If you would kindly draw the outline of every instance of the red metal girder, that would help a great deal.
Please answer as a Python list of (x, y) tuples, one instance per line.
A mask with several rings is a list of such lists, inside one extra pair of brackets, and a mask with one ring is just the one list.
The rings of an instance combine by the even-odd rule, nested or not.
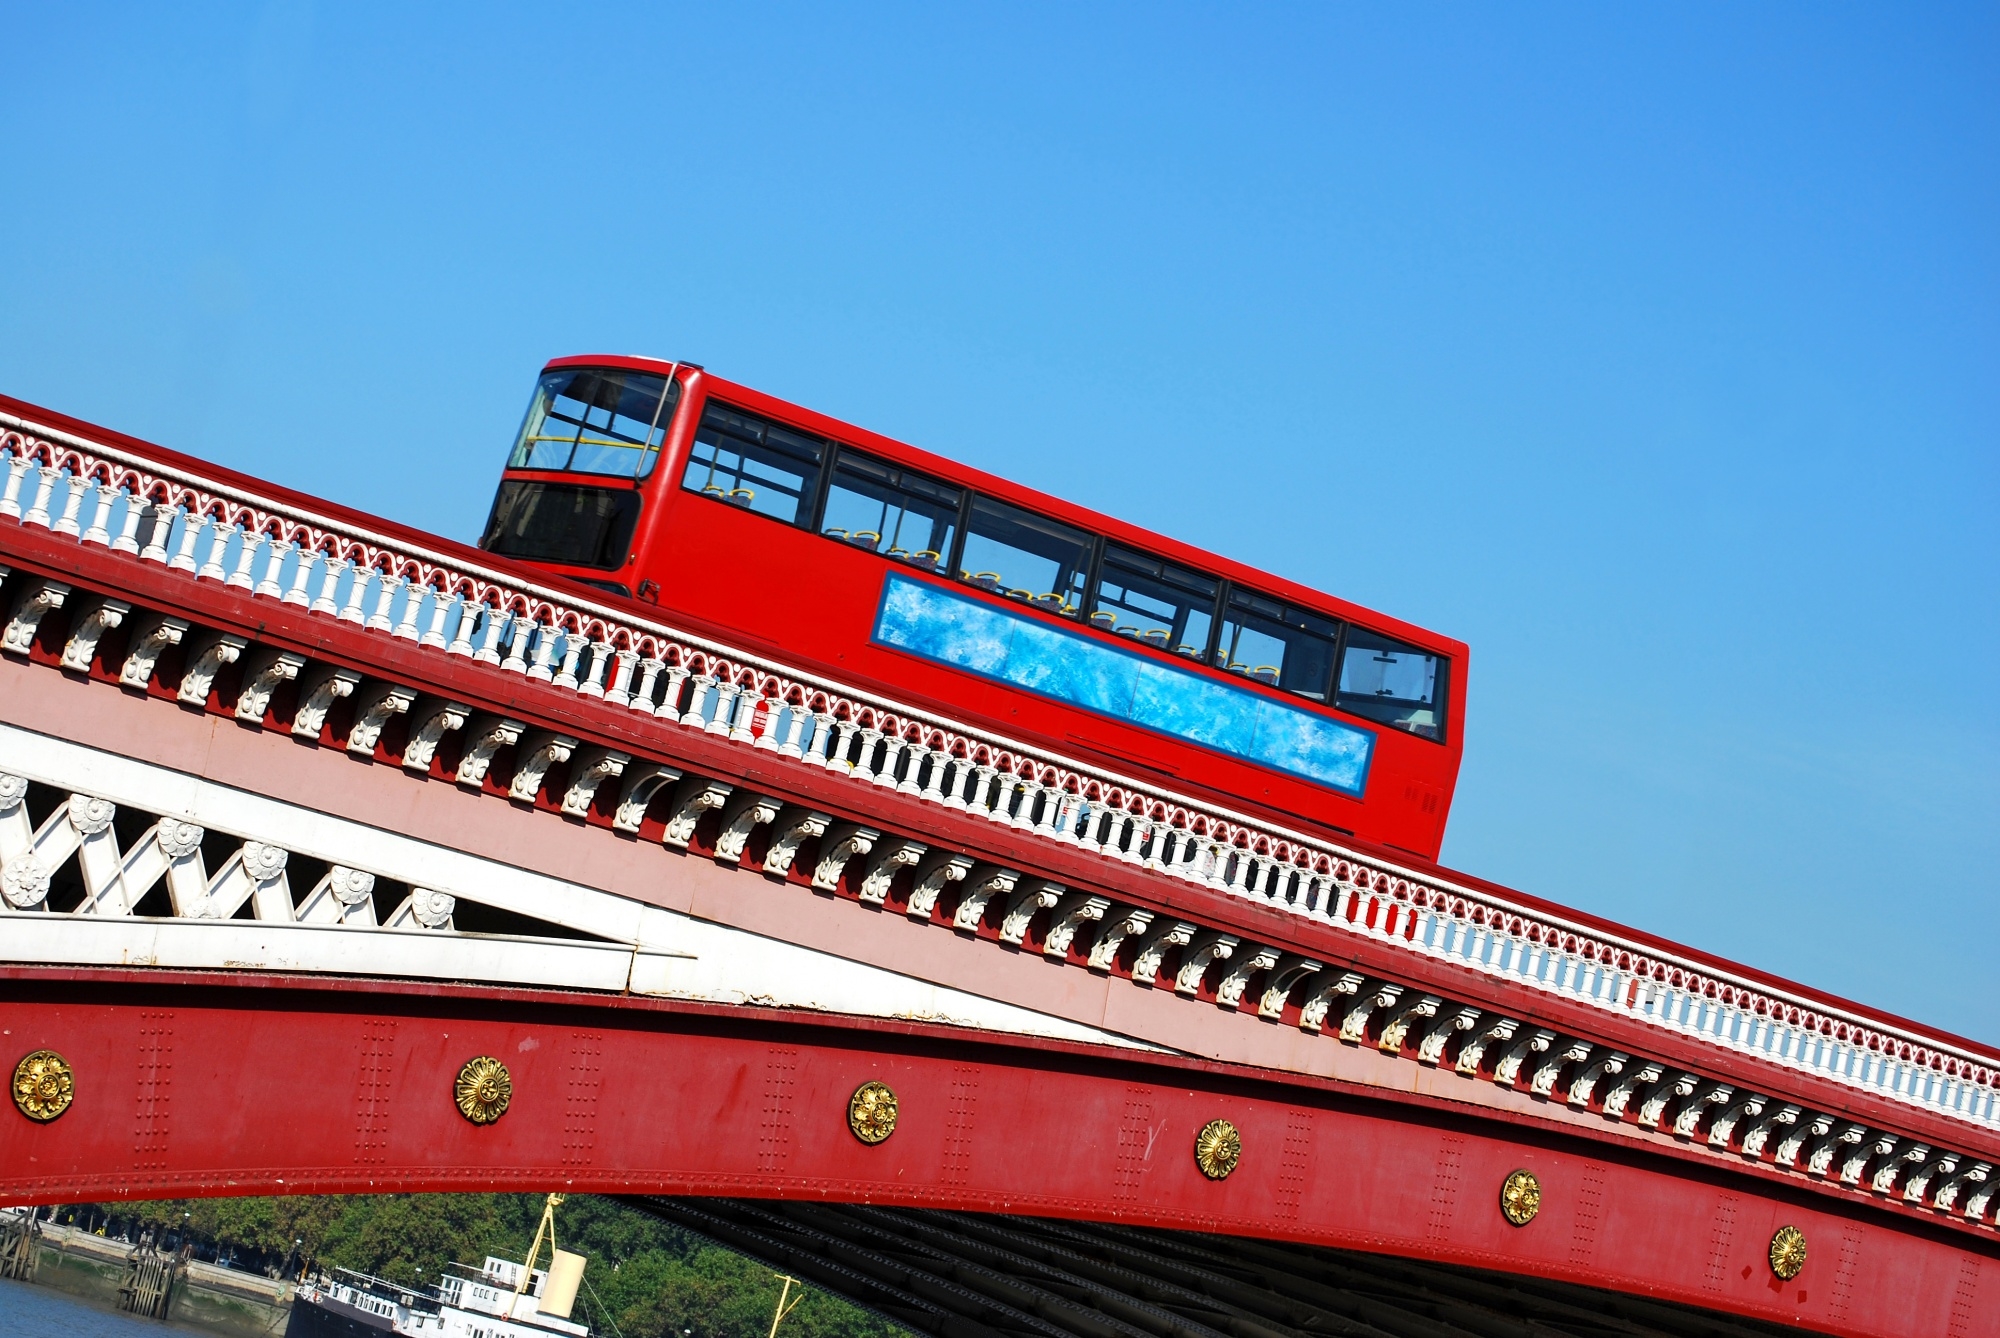
[[(0, 1199), (26, 1201), (259, 1193), (538, 1189), (829, 1199), (1128, 1222), (1342, 1246), (1587, 1283), (1842, 1334), (1944, 1334), (1962, 1274), (2000, 1261), (2000, 1245), (1916, 1212), (1871, 1210), (1772, 1175), (1722, 1172), (1708, 1164), (1339, 1085), (1286, 1082), (1208, 1062), (967, 1034), (936, 1026), (533, 991), (156, 973), (12, 971), (0, 975), (0, 1032), (15, 1052), (55, 1048), (76, 1070), (75, 1104), (49, 1124), (0, 1116)], [(513, 1102), (496, 1124), (475, 1127), (458, 1113), (451, 1087), (460, 1066), (478, 1054), (499, 1057), (512, 1072)], [(888, 1142), (866, 1147), (846, 1127), (847, 1098), (868, 1079), (895, 1089), (901, 1118)], [(1243, 1162), (1226, 1181), (1207, 1180), (1192, 1157), (1195, 1131), (1221, 1117), (1242, 1131)], [(1531, 1170), (1542, 1184), (1541, 1214), (1518, 1229), (1499, 1213), (1499, 1183), (1516, 1167)], [(1789, 1223), (1806, 1232), (1810, 1260), (1797, 1280), (1779, 1284), (1764, 1259), (1772, 1232)]]

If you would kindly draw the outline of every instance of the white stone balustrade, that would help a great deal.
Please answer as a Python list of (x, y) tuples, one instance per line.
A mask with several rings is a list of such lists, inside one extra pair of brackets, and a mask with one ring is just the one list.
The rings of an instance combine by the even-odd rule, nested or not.
[[(618, 710), (776, 755), (1260, 905), (1957, 1119), (2000, 1128), (2000, 1069), (1947, 1041), (1786, 992), (1624, 937), (1350, 851), (1326, 840), (1200, 804), (1113, 772), (1049, 754), (542, 586), (503, 563), (397, 540), (115, 448), (0, 414), (0, 520), (103, 550), (164, 576), (225, 587), (418, 648), (530, 679)], [(23, 654), (50, 599), (42, 585), (23, 595), (0, 569), (1, 650)], [(165, 645), (179, 638), (178, 623), (147, 623), (147, 635)], [(212, 658), (230, 653), (232, 638), (203, 647)]]

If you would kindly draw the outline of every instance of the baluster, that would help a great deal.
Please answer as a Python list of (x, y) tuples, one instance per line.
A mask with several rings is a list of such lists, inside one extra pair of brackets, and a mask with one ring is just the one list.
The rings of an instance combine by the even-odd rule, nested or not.
[(706, 672), (691, 676), (691, 685), (688, 705), (679, 717), (681, 725), (705, 732), (708, 725), (708, 719), (705, 713), (711, 689), (717, 687), (717, 678), (711, 673)]
[(639, 688), (631, 695), (627, 709), (652, 713), (654, 709), (653, 693), (659, 674), (665, 667), (663, 661), (649, 656), (639, 661), (640, 675)]
[(884, 754), (881, 769), (874, 778), (874, 783), (889, 789), (907, 792), (917, 792), (910, 779), (898, 779), (906, 754), (911, 760), (912, 771), (915, 766), (916, 754), (910, 742), (899, 734), (884, 736)]
[(564, 642), (563, 655), (559, 670), (552, 680), (554, 686), (575, 690), (580, 686), (577, 670), (583, 652), (587, 643), (581, 633), (565, 630), (563, 634)]
[(754, 728), (756, 720), (757, 709), (768, 701), (758, 686), (743, 687), (739, 684), (739, 695), (734, 704), (734, 711), (727, 737), (734, 742), (757, 745), (758, 741)]
[[(425, 587), (433, 602), (429, 624), (419, 642), (421, 646), (449, 650), (449, 644), (443, 630), (451, 610), (452, 593), (449, 586), (440, 583)], [(458, 626), (460, 631), (464, 630), (462, 618)], [(471, 648), (467, 645), (466, 652)]]
[(177, 522), (181, 525), (181, 536), (173, 556), (167, 565), (172, 569), (193, 573), (197, 570), (194, 553), (200, 533), (209, 519), (205, 514), (188, 509), (183, 505), (177, 505), (175, 509)]
[(941, 748), (932, 747), (925, 750), (930, 765), (926, 781), (920, 796), (927, 801), (941, 805), (947, 802), (943, 787), (947, 767), (952, 761), (950, 754)]
[(617, 649), (614, 654), (612, 678), (604, 698), (609, 704), (624, 707), (631, 705), (631, 694), (629, 689), (637, 656), (628, 649)]
[(858, 780), (871, 782), (875, 779), (874, 762), (877, 745), (882, 737), (881, 731), (871, 728), (865, 728), (860, 731), (861, 742), (858, 753), (849, 769), (850, 774)]
[(606, 642), (598, 641), (589, 644), (590, 655), (589, 670), (578, 690), (581, 695), (603, 698), (607, 695), (605, 681), (612, 662), (611, 646)]
[(823, 765), (828, 771), (851, 772), (849, 754), (852, 740), (858, 727), (852, 719), (835, 717), (829, 710), (827, 724), (829, 744)]
[(18, 451), (8, 452), (8, 472), (4, 492), (0, 494), (0, 515), (20, 519), (22, 515), (19, 499), (27, 467), (26, 456)]
[(81, 537), (81, 543), (109, 546), (110, 538), (107, 526), (113, 502), (117, 494), (108, 484), (101, 483), (93, 477), (87, 483), (93, 502), (92, 518)]
[(967, 803), (967, 810), (982, 816), (990, 816), (989, 792), (997, 775), (996, 769), (989, 764), (975, 764), (970, 771), (973, 781), (971, 796)]
[(509, 611), (508, 616), (510, 625), (508, 653), (500, 666), (504, 671), (525, 675), (528, 668), (526, 656), (529, 639), (533, 632), (533, 625), (523, 612)]
[(339, 582), (348, 565), (345, 559), (336, 556), (336, 550), (330, 546), (319, 552), (324, 559), (320, 574), (320, 588), (317, 596), (310, 605), (310, 612), (326, 615), (338, 615), (340, 611), (336, 598)]
[(496, 665), (501, 661), (498, 645), (507, 620), (501, 608), (496, 605), (468, 600), (467, 607), (474, 610), (480, 622), (480, 645), (473, 657), (480, 662)]
[(369, 585), (376, 574), (374, 568), (349, 560), (342, 560), (347, 569), (348, 580), (345, 600), (337, 615), (340, 619), (361, 626), (365, 620), (365, 601)]
[(141, 552), (137, 541), (137, 531), (142, 519), (145, 504), (138, 494), (128, 491), (124, 493), (126, 503), (122, 518), (120, 533), (111, 543), (111, 550), (137, 556)]
[(77, 475), (68, 475), (64, 512), (53, 528), (55, 533), (76, 536), (80, 533), (78, 518), (85, 495), (86, 489), (94, 489), (94, 485)]
[(808, 765), (819, 765), (824, 769), (829, 765), (827, 753), (836, 721), (834, 716), (827, 712), (816, 712), (811, 714), (813, 729), (809, 745), (803, 759)]
[(553, 622), (547, 623), (534, 622), (533, 660), (527, 671), (527, 677), (543, 681), (553, 681), (555, 668), (555, 640), (560, 631)]
[(703, 732), (729, 737), (734, 720), (737, 703), (744, 690), (743, 685), (730, 678), (716, 680), (716, 699), (712, 710)]
[(809, 715), (803, 703), (788, 704), (788, 714), (785, 736), (778, 749), (780, 755), (796, 759), (804, 759), (803, 734)]
[(668, 669), (668, 678), (664, 693), (658, 705), (654, 710), (656, 717), (672, 722), (683, 721), (680, 706), (683, 688), (690, 675), (684, 664), (677, 664)]
[(228, 545), (237, 528), (233, 522), (225, 524), (219, 515), (209, 514), (203, 517), (208, 522), (209, 550), (205, 561), (197, 573), (197, 578), (227, 582), (228, 574), (222, 563)]
[[(446, 654), (471, 658), (477, 654), (472, 638), (479, 621), (483, 606), (461, 591), (458, 595), (458, 615), (453, 636), (446, 648)], [(487, 645), (479, 649), (490, 648), (492, 633), (487, 637)]]
[(397, 579), (401, 610), (400, 615), (395, 621), (392, 637), (417, 642), (421, 633), (417, 622), (430, 587), (407, 578), (399, 573)]
[(165, 565), (169, 559), (166, 544), (179, 508), (170, 508), (155, 502), (146, 502), (151, 516), (147, 542), (139, 554), (141, 560)]
[(21, 522), (25, 526), (50, 527), (51, 519), (48, 508), (57, 476), (53, 468), (37, 462), (35, 466), (37, 473), (36, 490), (33, 503)]
[(395, 600), (405, 583), (400, 573), (390, 568), (384, 568), (377, 588), (375, 609), (364, 625), (370, 630), (382, 632), (393, 632), (394, 623), (389, 614)]
[(262, 597), (282, 599), (285, 591), (279, 581), (283, 566), (293, 547), (292, 543), (274, 535), (267, 535), (268, 545), (267, 561), (264, 573), (253, 593)]
[(308, 592), (314, 565), (319, 556), (316, 550), (299, 543), (294, 543), (296, 558), (291, 584), (282, 597), (282, 603), (303, 608), (308, 607), (310, 603)]
[(947, 754), (947, 759), (953, 769), (950, 786), (943, 802), (945, 806), (962, 811), (970, 808), (970, 798), (974, 776), (974, 769), (970, 756), (970, 745), (964, 755)]
[(237, 561), (233, 570), (224, 583), (229, 586), (246, 590), (254, 588), (250, 573), (257, 550), (265, 537), (259, 532), (251, 530), (238, 523), (232, 527), (240, 538)]
[(1038, 834), (1060, 841), (1069, 841), (1074, 839), (1067, 826), (1072, 798), (1065, 790), (1045, 786), (1042, 797), (1043, 801), (1036, 829)]

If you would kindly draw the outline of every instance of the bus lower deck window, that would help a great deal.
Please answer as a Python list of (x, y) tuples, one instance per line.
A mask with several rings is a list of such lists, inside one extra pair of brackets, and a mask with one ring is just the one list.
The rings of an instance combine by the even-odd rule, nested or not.
[(1217, 579), (1180, 568), (1142, 553), (1107, 543), (1090, 616), (1092, 625), (1146, 645), (1199, 660), (1207, 655), (1219, 585)]
[(1442, 739), (1444, 722), (1445, 664), (1439, 657), (1360, 628), (1349, 628), (1343, 656), (1335, 705), (1341, 709), (1425, 738)]
[(1328, 619), (1242, 590), (1232, 590), (1222, 623), (1214, 663), (1224, 669), (1316, 701), (1328, 700), (1340, 625)]
[(682, 488), (792, 524), (800, 523), (816, 494), (826, 445), (821, 439), (712, 403), (704, 411), (683, 478)]
[(989, 498), (974, 496), (961, 561), (961, 580), (1067, 617), (1080, 617), (1094, 539), (1087, 532)]
[(952, 551), (962, 491), (842, 447), (838, 453), (819, 526), (825, 535), (927, 570), (944, 570)]
[(509, 468), (591, 473), (639, 478), (649, 475), (655, 463), (679, 394), (679, 384), (660, 376), (632, 371), (572, 368), (546, 372), (540, 379), (509, 463)]

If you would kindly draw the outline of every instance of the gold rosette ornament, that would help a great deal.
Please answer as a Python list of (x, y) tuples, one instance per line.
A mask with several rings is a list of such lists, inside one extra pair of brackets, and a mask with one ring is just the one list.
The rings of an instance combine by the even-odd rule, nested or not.
[(74, 1097), (74, 1077), (72, 1069), (62, 1056), (52, 1050), (37, 1050), (20, 1059), (14, 1072), (12, 1090), (14, 1102), (24, 1116), (38, 1122), (47, 1122), (55, 1119), (68, 1109)]
[(870, 1081), (857, 1088), (851, 1097), (848, 1110), (848, 1122), (853, 1135), (866, 1145), (879, 1145), (895, 1132), (898, 1116), (898, 1101), (892, 1089), (880, 1082)]
[(1785, 1225), (1774, 1234), (1769, 1247), (1769, 1263), (1774, 1275), (1782, 1281), (1790, 1281), (1802, 1271), (1807, 1257), (1806, 1239), (1802, 1231), (1794, 1226)]
[(1242, 1148), (1241, 1137), (1236, 1127), (1227, 1120), (1217, 1119), (1209, 1122), (1199, 1131), (1195, 1143), (1195, 1159), (1200, 1170), (1207, 1178), (1218, 1181), (1224, 1179), (1237, 1168)]
[(1516, 1169), (1505, 1178), (1500, 1193), (1500, 1206), (1507, 1221), (1517, 1227), (1525, 1226), (1537, 1216), (1543, 1195), (1538, 1178), (1527, 1169)]
[(455, 1085), (455, 1100), (462, 1114), (474, 1124), (486, 1125), (498, 1120), (506, 1111), (511, 1100), (512, 1087), (510, 1074), (503, 1063), (490, 1056), (478, 1056), (468, 1061), (458, 1073)]

